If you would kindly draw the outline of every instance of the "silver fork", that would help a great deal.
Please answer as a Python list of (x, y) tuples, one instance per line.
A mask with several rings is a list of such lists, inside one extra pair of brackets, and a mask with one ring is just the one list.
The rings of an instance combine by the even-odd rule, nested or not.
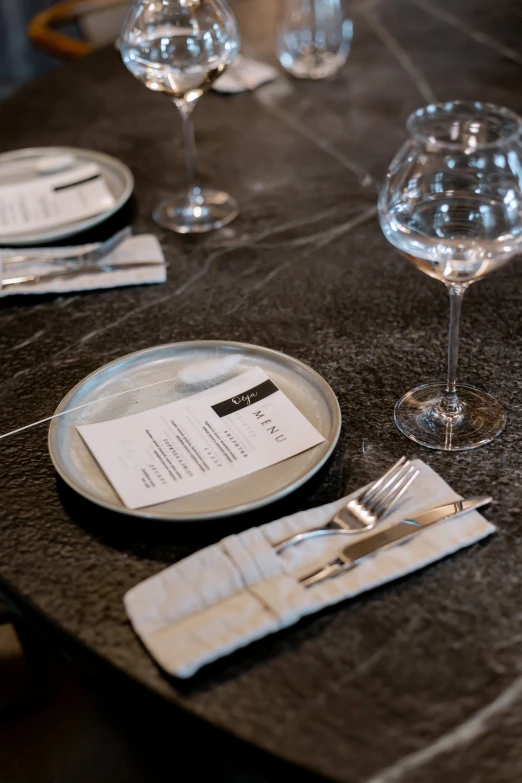
[(333, 535), (351, 535), (371, 530), (391, 509), (394, 504), (398, 501), (411, 485), (420, 472), (404, 456), (379, 479), (357, 497), (351, 500), (323, 526), (290, 536), (274, 546), (275, 552), (279, 554), (288, 547), (318, 536)]
[(60, 256), (42, 255), (35, 252), (28, 254), (19, 254), (8, 256), (2, 258), (0, 253), (0, 260), (4, 266), (7, 266), (19, 263), (33, 262), (37, 261), (51, 264), (58, 263), (62, 264), (89, 265), (94, 264), (106, 257), (124, 242), (124, 241), (132, 236), (132, 229), (130, 226), (121, 230), (111, 237), (106, 240), (93, 250), (69, 256), (59, 257)]

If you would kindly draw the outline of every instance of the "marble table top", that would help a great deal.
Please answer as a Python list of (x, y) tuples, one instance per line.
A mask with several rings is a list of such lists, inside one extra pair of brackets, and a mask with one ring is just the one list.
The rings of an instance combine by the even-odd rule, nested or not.
[[(518, 3), (507, 0), (363, 0), (349, 4), (356, 29), (352, 54), (336, 81), (298, 82), (286, 76), (256, 92), (231, 97), (206, 94), (195, 114), (202, 181), (229, 190), (240, 202), (241, 216), (231, 227), (199, 239), (182, 238), (157, 229), (149, 216), (157, 200), (185, 183), (181, 129), (173, 107), (132, 80), (111, 48), (64, 68), (27, 87), (0, 106), (0, 150), (56, 143), (99, 149), (123, 159), (135, 173), (136, 193), (130, 212), (136, 232), (156, 231), (171, 267), (166, 285), (36, 298), (5, 298), (0, 307), (1, 382), (0, 435), (51, 414), (65, 393), (85, 375), (122, 354), (163, 343), (194, 339), (226, 339), (262, 344), (301, 358), (325, 377), (338, 395), (343, 415), (343, 432), (333, 458), (317, 477), (284, 502), (233, 522), (184, 530), (131, 523), (85, 503), (57, 479), (47, 452), (45, 425), (2, 440), (2, 504), (0, 514), (0, 579), (3, 593), (33, 618), (170, 702), (279, 757), (335, 781), (375, 783), (521, 780), (522, 626), (519, 573), (522, 464), (521, 353), (522, 337), (520, 263), (514, 262), (470, 290), (464, 304), (460, 376), (495, 393), (509, 411), (505, 434), (486, 448), (457, 455), (427, 452), (404, 439), (393, 427), (393, 404), (407, 388), (444, 375), (449, 303), (443, 286), (412, 269), (383, 239), (376, 217), (376, 192), (390, 160), (403, 139), (408, 113), (431, 100), (478, 99), (504, 104), (522, 113), (522, 16)], [(134, 636), (123, 610), (122, 595), (130, 586), (229, 531), (334, 499), (377, 476), (401, 454), (423, 458), (462, 494), (492, 493), (497, 502), (488, 515), (498, 524), (497, 536), (437, 565), (257, 643), (182, 684), (164, 678)], [(247, 53), (272, 61), (275, 0), (245, 0), (237, 6)]]

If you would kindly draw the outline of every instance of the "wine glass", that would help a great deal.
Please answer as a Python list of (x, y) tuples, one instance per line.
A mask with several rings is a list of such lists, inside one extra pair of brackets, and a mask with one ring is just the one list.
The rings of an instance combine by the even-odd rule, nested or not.
[(503, 408), (490, 394), (473, 386), (457, 383), (457, 369), (460, 317), (463, 295), (470, 284), (499, 268), (522, 249), (522, 119), (507, 109), (484, 103), (455, 101), (423, 108), (411, 115), (407, 123), (409, 137), (391, 164), (379, 198), (379, 216), (384, 235), (417, 268), (447, 285), (450, 297), (450, 322), (447, 383), (427, 383), (407, 393), (395, 406), (395, 421), (400, 431), (412, 440), (429, 448), (451, 451), (475, 448), (489, 442), (502, 431), (506, 420)]
[(192, 113), (198, 99), (224, 71), (237, 55), (240, 43), (239, 31), (234, 15), (224, 0), (134, 0), (124, 22), (120, 39), (120, 50), (124, 63), (130, 72), (150, 89), (165, 94), (171, 98), (181, 114), (183, 125), (189, 185), (188, 190), (157, 205), (153, 215), (156, 222), (165, 228), (182, 233), (201, 233), (224, 226), (238, 215), (237, 203), (226, 192), (197, 187), (195, 173), (195, 146)]
[(277, 55), (283, 67), (297, 78), (321, 79), (332, 75), (344, 65), (350, 51), (353, 34), (353, 24), (344, 14), (341, 0), (281, 0), (277, 32)]

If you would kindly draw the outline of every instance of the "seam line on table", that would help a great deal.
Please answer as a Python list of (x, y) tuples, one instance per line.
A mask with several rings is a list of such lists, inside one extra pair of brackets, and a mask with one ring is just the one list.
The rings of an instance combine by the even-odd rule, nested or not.
[(416, 86), (422, 97), (430, 103), (437, 103), (437, 98), (430, 84), (415, 64), (409, 53), (388, 29), (372, 8), (361, 6), (360, 12), (364, 17), (368, 25), (377, 37), (381, 40), (403, 69), (410, 77)]
[(318, 138), (315, 134), (304, 128), (300, 122), (298, 117), (295, 117), (280, 106), (260, 100), (260, 105), (264, 107), (266, 111), (278, 117), (289, 127), (317, 146), (320, 149), (338, 162), (346, 169), (356, 175), (360, 183), (363, 187), (376, 186), (376, 182), (373, 176), (365, 170), (357, 163), (349, 159), (336, 149), (326, 140)]
[(434, 6), (429, 0), (407, 0), (410, 5), (414, 5), (428, 14), (443, 21), (448, 25), (460, 31), (473, 40), (489, 48), (519, 64), (522, 64), (522, 58), (519, 53), (488, 35), (472, 28), (468, 28), (461, 19), (450, 12)]

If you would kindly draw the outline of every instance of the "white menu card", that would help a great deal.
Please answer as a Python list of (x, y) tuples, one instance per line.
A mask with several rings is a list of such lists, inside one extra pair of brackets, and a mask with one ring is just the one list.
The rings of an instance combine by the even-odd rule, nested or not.
[(208, 489), (273, 465), (323, 442), (324, 438), (295, 406), (258, 366), (230, 380), (189, 397), (142, 412), (114, 420), (79, 426), (78, 431), (123, 502), (127, 507), (135, 509), (163, 502)]
[(101, 174), (97, 164), (87, 163), (58, 174), (38, 177), (19, 183), (12, 183), (0, 186), (0, 237), (50, 229), (57, 226), (83, 220), (111, 209), (115, 205), (115, 200)]

